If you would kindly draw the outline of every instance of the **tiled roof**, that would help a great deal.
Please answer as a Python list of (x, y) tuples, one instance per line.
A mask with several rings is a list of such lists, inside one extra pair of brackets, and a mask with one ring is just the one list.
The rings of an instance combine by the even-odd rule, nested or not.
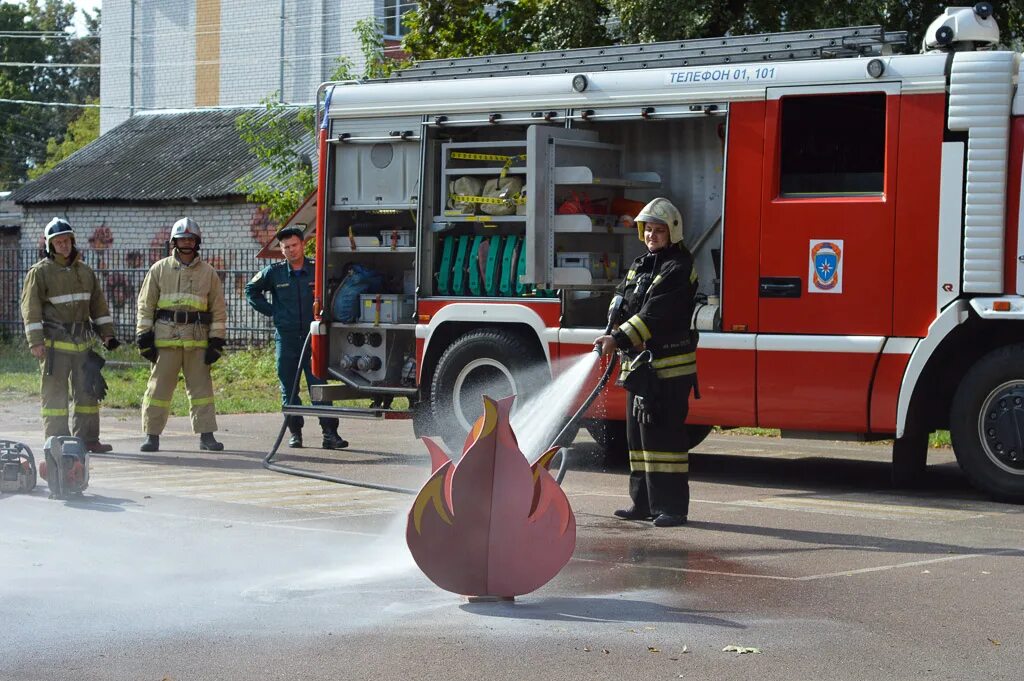
[[(45, 175), (15, 190), (10, 198), (20, 204), (81, 202), (198, 200), (241, 195), (237, 181), (249, 174), (256, 180), (268, 179), (270, 172), (259, 164), (239, 135), (235, 120), (252, 109), (209, 109), (182, 112), (136, 115), (70, 156)], [(316, 163), (312, 134), (304, 129), (298, 118), (298, 109), (290, 108), (273, 112), (259, 111), (260, 117), (289, 116), (299, 151)]]

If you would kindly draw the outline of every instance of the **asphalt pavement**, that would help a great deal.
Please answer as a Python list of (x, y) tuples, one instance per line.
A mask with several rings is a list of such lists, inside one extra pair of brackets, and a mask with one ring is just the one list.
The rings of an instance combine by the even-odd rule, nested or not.
[[(224, 453), (201, 452), (185, 418), (172, 418), (158, 454), (140, 454), (138, 414), (110, 412), (103, 416), (103, 437), (115, 450), (92, 458), (91, 484), (81, 501), (48, 500), (44, 483), (30, 495), (0, 494), (0, 621), (4, 635), (0, 680), (459, 679), (1019, 679), (1024, 665), (1024, 518), (1021, 507), (991, 502), (968, 486), (948, 451), (934, 451), (922, 485), (912, 490), (890, 489), (886, 446), (713, 434), (692, 456), (690, 524), (662, 529), (610, 516), (627, 503), (625, 471), (607, 467), (593, 443), (582, 436), (573, 448), (564, 485), (576, 515), (579, 536), (572, 561), (551, 583), (510, 603), (472, 603), (437, 588), (415, 568), (403, 541), (410, 495), (267, 472), (260, 464), (280, 425), (279, 414), (219, 416)], [(341, 430), (352, 446), (343, 452), (284, 449), (281, 462), (374, 485), (415, 488), (428, 477), (429, 461), (409, 422), (346, 419)], [(42, 438), (36, 404), (0, 406), (0, 437), (24, 441), (42, 458)], [(316, 424), (307, 421), (306, 445), (318, 445)]]

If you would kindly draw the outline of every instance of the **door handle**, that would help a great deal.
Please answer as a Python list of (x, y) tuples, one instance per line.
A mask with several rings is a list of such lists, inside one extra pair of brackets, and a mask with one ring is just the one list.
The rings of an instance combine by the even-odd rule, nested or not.
[(802, 286), (800, 277), (762, 277), (759, 281), (759, 297), (766, 298), (799, 298), (801, 295)]

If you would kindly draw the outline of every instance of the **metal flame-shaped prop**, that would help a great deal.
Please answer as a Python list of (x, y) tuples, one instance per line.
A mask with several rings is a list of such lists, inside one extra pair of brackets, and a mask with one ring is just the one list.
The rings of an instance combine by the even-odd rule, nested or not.
[(558, 448), (551, 448), (531, 466), (520, 450), (508, 419), (515, 396), (496, 401), (484, 395), (484, 414), (477, 420), (466, 442), (462, 458), (454, 464), (443, 449), (428, 438), (423, 438), (431, 457), (433, 472), (417, 496), (408, 517), (406, 540), (416, 563), (436, 585), (451, 592), (474, 597), (512, 597), (534, 591), (549, 581), (566, 565), (575, 548), (576, 522), (567, 497), (547, 469)]

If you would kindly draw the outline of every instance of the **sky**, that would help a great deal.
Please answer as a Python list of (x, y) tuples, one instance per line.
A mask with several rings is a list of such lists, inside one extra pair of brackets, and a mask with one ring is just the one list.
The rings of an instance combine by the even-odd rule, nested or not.
[[(101, 6), (101, 0), (75, 0), (74, 4), (75, 4), (78, 10), (87, 10), (91, 13), (97, 8)], [(75, 31), (79, 33), (84, 33), (84, 20), (81, 11), (77, 11), (75, 18)]]

